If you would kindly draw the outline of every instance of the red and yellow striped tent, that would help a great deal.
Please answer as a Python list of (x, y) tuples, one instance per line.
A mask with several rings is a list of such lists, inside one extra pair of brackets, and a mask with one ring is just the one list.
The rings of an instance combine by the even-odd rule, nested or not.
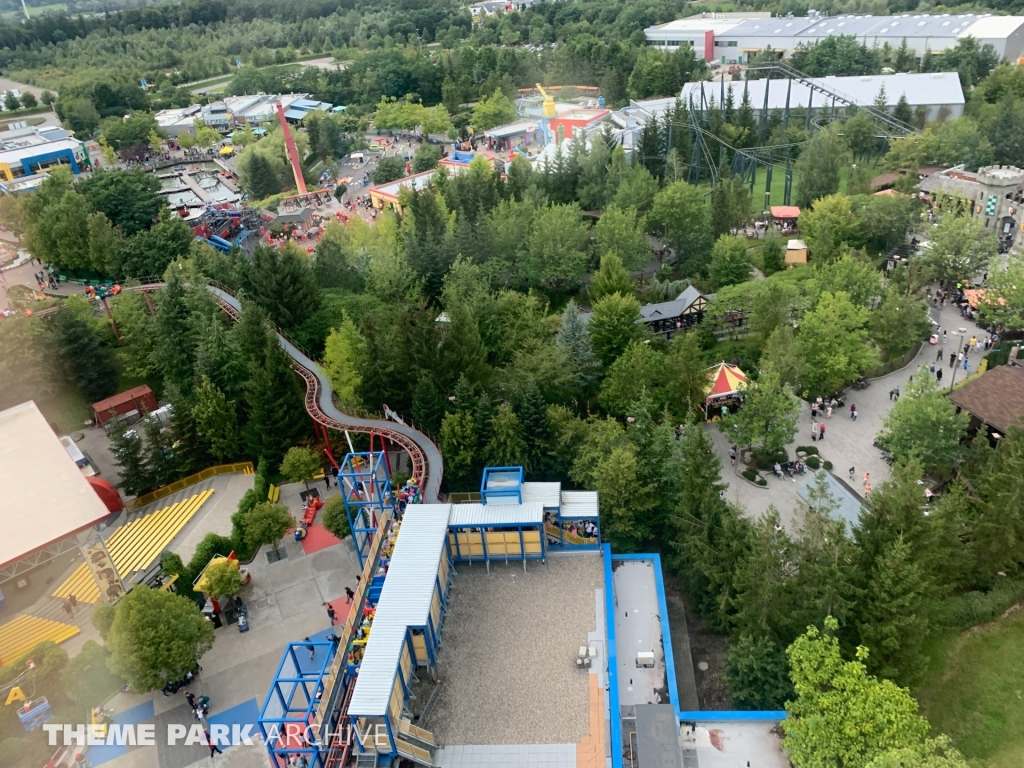
[(721, 397), (735, 394), (746, 388), (747, 380), (742, 370), (737, 366), (721, 362), (708, 371), (709, 384), (705, 394), (708, 401)]

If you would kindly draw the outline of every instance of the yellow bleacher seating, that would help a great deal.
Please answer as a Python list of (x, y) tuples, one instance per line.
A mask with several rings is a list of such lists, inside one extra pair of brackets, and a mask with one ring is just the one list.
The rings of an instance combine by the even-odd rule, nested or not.
[[(119, 528), (107, 540), (107, 547), (122, 579), (128, 579), (134, 572), (148, 568), (214, 492), (210, 489), (145, 516)], [(96, 603), (100, 601), (99, 589), (84, 562), (52, 593), (54, 597), (63, 598), (73, 594), (79, 602)]]
[(279, 500), (280, 494), (280, 487), (273, 484), (269, 485), (268, 500), (275, 503)]
[(7, 665), (15, 661), (41, 642), (51, 640), (56, 643), (60, 643), (79, 633), (79, 627), (29, 615), (22, 615), (10, 622), (0, 626), (0, 663)]

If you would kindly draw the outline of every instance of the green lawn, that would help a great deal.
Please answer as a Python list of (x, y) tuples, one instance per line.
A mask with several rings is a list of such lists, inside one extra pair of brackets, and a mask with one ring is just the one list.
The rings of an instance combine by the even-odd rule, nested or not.
[(1024, 611), (1017, 610), (1008, 617), (955, 636), (937, 639), (931, 642), (932, 666), (928, 681), (916, 692), (924, 714), (928, 717), (934, 730), (948, 734), (967, 758), (985, 760), (988, 768), (1018, 768), (1024, 764), (1024, 628)]
[[(38, 16), (46, 13), (67, 11), (67, 3), (55, 3), (41, 6), (28, 6), (30, 16)], [(24, 18), (24, 12), (21, 8), (17, 8), (1, 13), (0, 17), (8, 19), (16, 18), (20, 19)]]

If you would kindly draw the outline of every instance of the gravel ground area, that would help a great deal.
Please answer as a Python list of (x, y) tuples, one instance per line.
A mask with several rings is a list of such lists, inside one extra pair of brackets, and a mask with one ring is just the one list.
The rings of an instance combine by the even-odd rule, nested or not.
[(574, 667), (579, 646), (587, 643), (587, 633), (596, 630), (595, 590), (603, 586), (602, 559), (597, 555), (549, 557), (546, 565), (531, 562), (525, 574), (520, 563), (505, 565), (492, 564), (489, 575), (483, 565), (458, 565), (445, 624), (439, 669), (442, 690), (427, 724), (444, 745), (575, 743), (587, 735), (589, 728), (588, 674)]

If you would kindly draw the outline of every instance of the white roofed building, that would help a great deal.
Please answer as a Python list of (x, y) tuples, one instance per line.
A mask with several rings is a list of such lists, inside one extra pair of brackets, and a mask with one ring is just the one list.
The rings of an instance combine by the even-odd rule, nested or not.
[(962, 39), (972, 36), (980, 45), (991, 44), (1002, 59), (1016, 62), (1024, 53), (1024, 17), (987, 14), (902, 14), (891, 16), (854, 14), (826, 17), (773, 17), (751, 14), (717, 14), (721, 18), (705, 19), (691, 17), (648, 28), (645, 32), (648, 44), (670, 51), (682, 44), (690, 44), (701, 59), (726, 63), (747, 61), (752, 54), (770, 48), (787, 56), (802, 45), (808, 46), (834, 35), (852, 35), (869, 48), (889, 45), (895, 49), (906, 39), (908, 47), (920, 57), (927, 51), (937, 54), (957, 46)]
[[(890, 110), (904, 95), (912, 109), (924, 108), (928, 121), (959, 117), (963, 114), (965, 99), (958, 74), (954, 72), (935, 72), (862, 76), (809, 78), (816, 86), (848, 98), (859, 106), (871, 107), (884, 86)], [(815, 93), (812, 101), (809, 86), (794, 80), (790, 90), (786, 80), (755, 80), (728, 82), (724, 84), (725, 92), (731, 89), (736, 105), (740, 103), (745, 89), (748, 93), (755, 115), (763, 111), (766, 88), (768, 92), (768, 110), (784, 109), (788, 95), (790, 109), (811, 107), (815, 111), (831, 108), (831, 100), (826, 101), (820, 93)], [(631, 103), (658, 116), (674, 102), (671, 98)], [(707, 98), (714, 96), (718, 102), (724, 87), (721, 82), (703, 83)], [(702, 83), (687, 83), (680, 94), (686, 104), (691, 91), (698, 91)], [(837, 104), (840, 110), (845, 105)]]

